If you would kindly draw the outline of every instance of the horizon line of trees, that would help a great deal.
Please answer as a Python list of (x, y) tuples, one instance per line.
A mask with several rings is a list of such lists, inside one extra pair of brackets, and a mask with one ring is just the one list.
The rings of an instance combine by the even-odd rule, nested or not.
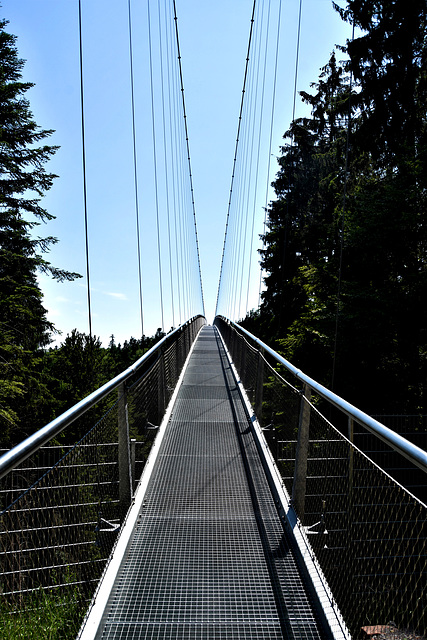
[[(294, 120), (285, 134), (274, 187), (277, 199), (270, 203), (261, 262), (266, 275), (261, 307), (244, 318), (242, 323), (305, 371), (369, 413), (427, 413), (427, 226), (426, 221), (427, 171), (427, 7), (424, 0), (347, 0), (345, 9), (334, 4), (342, 19), (353, 24), (359, 35), (333, 52), (310, 91), (301, 93), (303, 100), (311, 106), (311, 116)], [(41, 205), (42, 196), (50, 189), (56, 176), (45, 169), (57, 148), (46, 143), (52, 131), (36, 126), (25, 94), (33, 84), (22, 82), (23, 61), (17, 56), (16, 37), (6, 32), (7, 20), (0, 20), (0, 421), (4, 446), (20, 440), (92, 390), (142, 349), (142, 343), (133, 337), (122, 347), (112, 340), (105, 350), (97, 339), (73, 331), (59, 348), (48, 350), (54, 326), (48, 321), (36, 274), (41, 271), (60, 281), (81, 277), (51, 265), (44, 256), (57, 238), (35, 236), (34, 228), (53, 217)]]

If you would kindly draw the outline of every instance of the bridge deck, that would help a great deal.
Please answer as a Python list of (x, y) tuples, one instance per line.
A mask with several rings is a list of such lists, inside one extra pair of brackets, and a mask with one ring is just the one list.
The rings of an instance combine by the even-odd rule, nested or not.
[(213, 327), (204, 327), (193, 350), (147, 489), (145, 501), (113, 587), (97, 637), (105, 639), (168, 638), (319, 638), (323, 635), (275, 507), (257, 451), (252, 431), (223, 347)]

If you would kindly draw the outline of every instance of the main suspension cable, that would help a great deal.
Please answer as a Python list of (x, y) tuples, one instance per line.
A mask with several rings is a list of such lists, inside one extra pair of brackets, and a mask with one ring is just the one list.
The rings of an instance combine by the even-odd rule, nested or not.
[(176, 41), (179, 66), (179, 74), (181, 89), (184, 124), (188, 163), (191, 197), (192, 210), (193, 214), (195, 239), (197, 257), (199, 274), (201, 300), (202, 312), (205, 316), (205, 310), (203, 290), (201, 267), (200, 258), (198, 239), (194, 195), (192, 173), (187, 123), (187, 119), (184, 94), (183, 78), (181, 58), (178, 29), (178, 22), (176, 10), (176, 1), (174, 0), (173, 1)]
[[(180, 250), (181, 246), (179, 239), (181, 233), (180, 214), (180, 201), (178, 196), (179, 188), (179, 180), (178, 141), (177, 95), (176, 74), (173, 67), (174, 57), (173, 42), (175, 41), (171, 19), (166, 21), (167, 35), (167, 59), (168, 81), (169, 127), (171, 134), (171, 158), (170, 156), (172, 179), (172, 191), (174, 231), (174, 237), (175, 263), (177, 286), (178, 314), (178, 320), (179, 326), (182, 322), (183, 308), (183, 300), (182, 292), (183, 288), (182, 277), (182, 262), (180, 259)], [(167, 1), (165, 0), (165, 15)]]
[(223, 247), (220, 270), (218, 287), (215, 311), (215, 316), (217, 315), (218, 309), (219, 298), (221, 287), (223, 274), (224, 258), (227, 240), (230, 217), (231, 206), (235, 174), (239, 144), (239, 140), (242, 120), (243, 110), (245, 99), (246, 84), (247, 80), (253, 31), (256, 4), (256, 0), (254, 0), (253, 5), (249, 37), (246, 60), (243, 85), (241, 100), (235, 149), (233, 164), (230, 190), (229, 195), (229, 200), (227, 213)]

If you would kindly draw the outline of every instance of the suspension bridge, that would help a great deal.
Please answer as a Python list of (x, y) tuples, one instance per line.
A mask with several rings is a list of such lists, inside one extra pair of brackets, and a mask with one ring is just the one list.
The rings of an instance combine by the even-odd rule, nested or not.
[[(169, 243), (170, 299), (179, 324), (129, 368), (0, 457), (1, 497), (0, 535), (1, 595), (7, 616), (17, 616), (44, 606), (40, 594), (56, 594), (69, 619), (68, 637), (86, 640), (97, 638), (363, 638), (363, 628), (392, 623), (400, 629), (427, 629), (426, 572), (426, 452), (313, 380), (235, 322), (248, 305), (252, 264), (244, 247), (252, 247), (255, 224), (256, 165), (260, 164), (259, 145), (249, 169), (243, 159), (259, 144), (249, 132), (261, 131), (261, 105), (255, 98), (264, 83), (261, 70), (267, 56), (251, 67), (254, 42), (260, 52), (267, 51), (268, 18), (253, 5), (214, 323), (206, 323), (176, 9), (174, 1), (167, 33), (175, 29), (176, 88), (182, 99), (182, 153), (187, 177), (177, 180), (172, 153), (169, 184), (186, 203), (167, 228)], [(161, 261), (159, 190), (152, 225), (157, 227), (159, 265)], [(88, 311), (91, 326), (90, 256), (87, 251)], [(162, 328), (164, 311), (163, 280), (160, 276)], [(145, 306), (140, 285), (141, 331)], [(73, 442), (66, 440), (70, 427), (79, 437)], [(136, 213), (138, 229), (138, 196), (135, 178)], [(129, 36), (133, 30), (129, 11)]]

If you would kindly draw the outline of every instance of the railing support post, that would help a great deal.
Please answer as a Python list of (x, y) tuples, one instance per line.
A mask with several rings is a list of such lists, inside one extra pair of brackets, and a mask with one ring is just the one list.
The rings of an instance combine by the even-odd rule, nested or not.
[(307, 463), (309, 443), (310, 411), (311, 388), (305, 383), (301, 400), (299, 419), (295, 466), (292, 494), (293, 504), (302, 523), (304, 519), (307, 469)]
[(262, 423), (262, 415), (263, 395), (264, 367), (264, 350), (262, 347), (258, 353), (257, 372), (255, 390), (255, 404), (254, 408), (255, 414), (260, 424)]
[(121, 505), (126, 508), (129, 506), (132, 494), (132, 477), (130, 451), (128, 414), (127, 392), (124, 382), (118, 386), (118, 454), (119, 476), (119, 497)]
[(354, 464), (354, 451), (353, 447), (354, 439), (354, 421), (349, 415), (348, 420), (348, 438), (351, 444), (349, 447), (349, 465), (348, 469), (349, 485), (349, 490), (350, 496), (352, 493), (353, 486)]
[(130, 443), (131, 465), (132, 492), (132, 496), (134, 491), (134, 486), (136, 475), (135, 476), (136, 464), (136, 439), (131, 438)]
[[(351, 444), (349, 446), (348, 471), (348, 496), (347, 517), (347, 521), (348, 531), (352, 530), (351, 529), (353, 514), (353, 494), (354, 472), (354, 449), (353, 445), (354, 441), (354, 421), (349, 415), (348, 420), (348, 438)], [(351, 542), (351, 536), (347, 533), (347, 543), (350, 544)]]
[(160, 426), (165, 410), (165, 352), (162, 346), (160, 351), (159, 360), (159, 370), (158, 393), (158, 423)]

